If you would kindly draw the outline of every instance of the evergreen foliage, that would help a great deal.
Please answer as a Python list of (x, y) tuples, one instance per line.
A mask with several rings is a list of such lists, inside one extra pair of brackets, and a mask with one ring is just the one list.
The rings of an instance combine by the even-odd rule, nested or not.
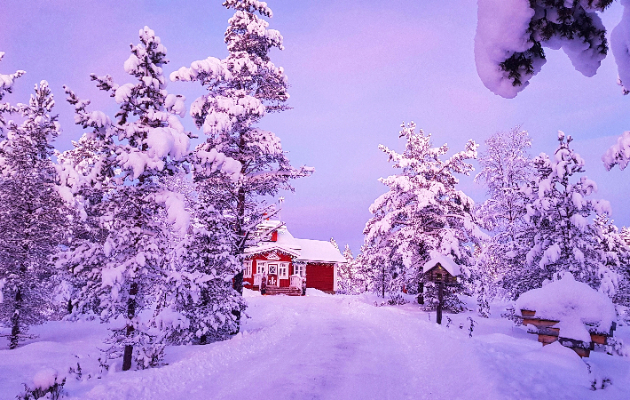
[[(0, 102), (3, 100), (4, 96), (8, 93), (12, 93), (14, 81), (26, 72), (22, 70), (19, 70), (14, 73), (8, 75), (0, 74)], [(3, 138), (1, 135), (5, 126), (6, 126), (6, 122), (4, 118), (4, 113), (11, 112), (12, 108), (9, 103), (0, 103), (0, 135), (0, 139)], [(0, 52), (0, 61), (2, 60), (5, 54), (4, 52)]]
[(474, 203), (467, 195), (455, 188), (459, 180), (453, 175), (457, 173), (469, 175), (473, 166), (467, 161), (476, 157), (477, 144), (470, 140), (465, 149), (446, 160), (440, 159), (448, 150), (448, 146), (432, 147), (431, 136), (416, 130), (415, 123), (402, 124), (400, 134), (406, 141), (405, 152), (398, 153), (384, 146), (379, 146), (400, 173), (379, 180), (390, 189), (375, 201), (369, 209), (373, 216), (367, 223), (365, 229), (365, 246), (362, 253), (365, 263), (371, 268), (371, 287), (384, 297), (386, 292), (393, 293), (400, 291), (404, 287), (416, 287), (425, 279), (421, 268), (435, 253), (451, 257), (461, 266), (466, 279), (472, 278), (473, 254), (472, 245), (484, 236), (477, 226), (472, 215)]
[(0, 323), (11, 328), (10, 339), (10, 348), (15, 348), (25, 336), (29, 326), (43, 322), (53, 313), (52, 294), (55, 283), (54, 267), (52, 257), (64, 241), (68, 221), (63, 201), (58, 190), (58, 176), (51, 158), (53, 151), (51, 143), (58, 135), (60, 130), (56, 115), (50, 114), (54, 105), (54, 99), (46, 81), (42, 81), (36, 88), (28, 104), (18, 104), (12, 111), (20, 113), (24, 120), (20, 125), (10, 122), (7, 128), (7, 137), (0, 144)]
[[(513, 98), (528, 85), (531, 78), (538, 73), (546, 62), (545, 48), (556, 50), (562, 48), (577, 71), (588, 77), (594, 76), (609, 50), (605, 27), (598, 13), (603, 11), (612, 4), (612, 0), (506, 0), (502, 1), (490, 0), (478, 0), (478, 22), (475, 43), (475, 54), (478, 73), (484, 84), (494, 93), (507, 98)], [(613, 40), (613, 50), (621, 73), (626, 69), (627, 57), (620, 54), (627, 50), (625, 32), (620, 32)]]
[[(229, 19), (225, 39), (229, 53), (227, 57), (221, 60), (213, 57), (193, 62), (189, 68), (183, 67), (169, 76), (174, 81), (199, 81), (209, 92), (194, 101), (190, 111), (197, 127), (202, 128), (207, 140), (196, 148), (195, 154), (201, 161), (215, 158), (215, 150), (236, 161), (231, 167), (241, 172), (238, 179), (222, 174), (207, 175), (194, 170), (194, 179), (205, 198), (221, 213), (230, 217), (230, 227), (233, 240), (231, 254), (242, 264), (242, 255), (253, 232), (265, 214), (272, 215), (274, 209), (265, 203), (264, 198), (277, 195), (280, 190), (293, 190), (289, 180), (310, 175), (314, 169), (306, 167), (296, 168), (292, 167), (281, 145), (280, 139), (272, 132), (255, 127), (266, 113), (285, 111), (288, 107), (287, 81), (283, 68), (275, 66), (271, 61), (269, 55), (272, 48), (283, 49), (281, 33), (268, 27), (269, 23), (260, 17), (272, 17), (272, 12), (266, 3), (255, 0), (227, 0), (223, 4), (226, 8), (235, 10), (233, 17)], [(242, 293), (242, 267), (234, 279), (237, 290)]]
[(554, 280), (559, 273), (567, 271), (572, 273), (576, 279), (598, 290), (603, 281), (610, 281), (612, 272), (607, 266), (606, 255), (598, 250), (598, 232), (588, 219), (599, 214), (610, 214), (610, 206), (607, 201), (586, 199), (597, 190), (596, 183), (584, 176), (577, 177), (584, 172), (584, 161), (570, 146), (572, 138), (559, 131), (558, 137), (559, 145), (551, 158), (544, 153), (534, 159), (535, 176), (521, 191), (526, 198), (525, 227), (518, 233), (516, 249), (507, 255), (516, 260), (504, 276), (504, 285), (510, 297), (515, 298), (523, 292), (542, 286), (544, 280)]
[(139, 368), (149, 367), (159, 360), (162, 343), (148, 330), (152, 322), (145, 323), (140, 314), (152, 306), (156, 292), (167, 273), (166, 263), (169, 251), (168, 236), (160, 222), (160, 213), (165, 213), (175, 228), (185, 232), (189, 219), (180, 197), (166, 188), (162, 180), (181, 171), (188, 155), (189, 137), (178, 119), (185, 111), (182, 97), (167, 93), (162, 67), (166, 62), (166, 49), (152, 30), (146, 27), (139, 32), (141, 43), (131, 47), (131, 55), (124, 64), (125, 71), (138, 81), (120, 86), (108, 75), (103, 77), (91, 76), (100, 89), (109, 93), (119, 105), (115, 124), (101, 111), (87, 112), (86, 107), (90, 102), (82, 101), (68, 89), (69, 102), (75, 106), (76, 122), (84, 128), (93, 128), (62, 159), (70, 163), (64, 170), (64, 181), (72, 190), (83, 207), (82, 214), (87, 221), (92, 217), (98, 221), (94, 232), (100, 240), (91, 235), (78, 236), (72, 250), (61, 263), (78, 275), (82, 283), (76, 305), (76, 312), (97, 311), (102, 321), (123, 318), (126, 325), (122, 328), (113, 330), (108, 351), (112, 357), (124, 354), (123, 370), (130, 369), (132, 358), (136, 359)]
[(507, 132), (496, 132), (486, 142), (487, 150), (479, 156), (478, 160), (481, 169), (475, 178), (476, 182), (486, 185), (489, 198), (476, 209), (476, 213), (482, 226), (492, 234), (484, 242), (479, 257), (480, 268), (484, 271), (480, 289), (486, 295), (493, 297), (497, 295), (497, 285), (503, 275), (517, 263), (523, 261), (507, 256), (515, 250), (517, 235), (524, 229), (525, 225), (523, 218), (526, 213), (526, 198), (520, 189), (529, 181), (534, 171), (532, 161), (526, 152), (531, 146), (531, 141), (527, 132), (517, 127)]

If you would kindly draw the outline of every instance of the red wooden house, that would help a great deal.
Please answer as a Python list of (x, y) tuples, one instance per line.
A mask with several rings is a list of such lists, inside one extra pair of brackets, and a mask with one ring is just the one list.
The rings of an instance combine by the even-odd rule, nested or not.
[(329, 293), (334, 293), (337, 289), (337, 264), (347, 262), (339, 250), (331, 242), (305, 239), (298, 239), (293, 237), (282, 222), (268, 220), (259, 225), (257, 235), (259, 240), (257, 245), (250, 247), (245, 250), (246, 259), (244, 267), (244, 285), (255, 290), (260, 290), (261, 284), (264, 284), (267, 294), (281, 293), (297, 295), (301, 293), (305, 282), (305, 288), (314, 288)]

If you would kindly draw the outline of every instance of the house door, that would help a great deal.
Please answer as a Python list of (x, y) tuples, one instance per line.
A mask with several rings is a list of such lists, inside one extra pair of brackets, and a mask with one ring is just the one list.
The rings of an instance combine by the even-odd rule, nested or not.
[(278, 275), (278, 264), (268, 264), (268, 276), (267, 285), (272, 286), (279, 286)]

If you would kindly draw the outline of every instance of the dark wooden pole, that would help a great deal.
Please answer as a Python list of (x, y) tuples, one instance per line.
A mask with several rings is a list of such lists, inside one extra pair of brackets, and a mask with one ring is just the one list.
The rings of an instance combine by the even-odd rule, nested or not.
[(424, 284), (423, 282), (419, 282), (418, 287), (418, 299), (417, 297), (418, 304), (424, 305), (424, 297), (423, 293), (424, 289)]
[(437, 318), (437, 323), (441, 325), (442, 319), (443, 298), (443, 282), (439, 281), (441, 282), (438, 282), (438, 297)]

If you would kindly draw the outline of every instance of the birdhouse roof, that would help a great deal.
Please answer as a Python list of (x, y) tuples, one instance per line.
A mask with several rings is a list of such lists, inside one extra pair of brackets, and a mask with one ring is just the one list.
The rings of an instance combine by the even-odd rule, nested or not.
[(443, 255), (438, 255), (432, 257), (423, 267), (423, 273), (427, 272), (439, 264), (450, 274), (453, 276), (459, 276), (461, 273), (460, 266), (454, 262), (451, 258)]

